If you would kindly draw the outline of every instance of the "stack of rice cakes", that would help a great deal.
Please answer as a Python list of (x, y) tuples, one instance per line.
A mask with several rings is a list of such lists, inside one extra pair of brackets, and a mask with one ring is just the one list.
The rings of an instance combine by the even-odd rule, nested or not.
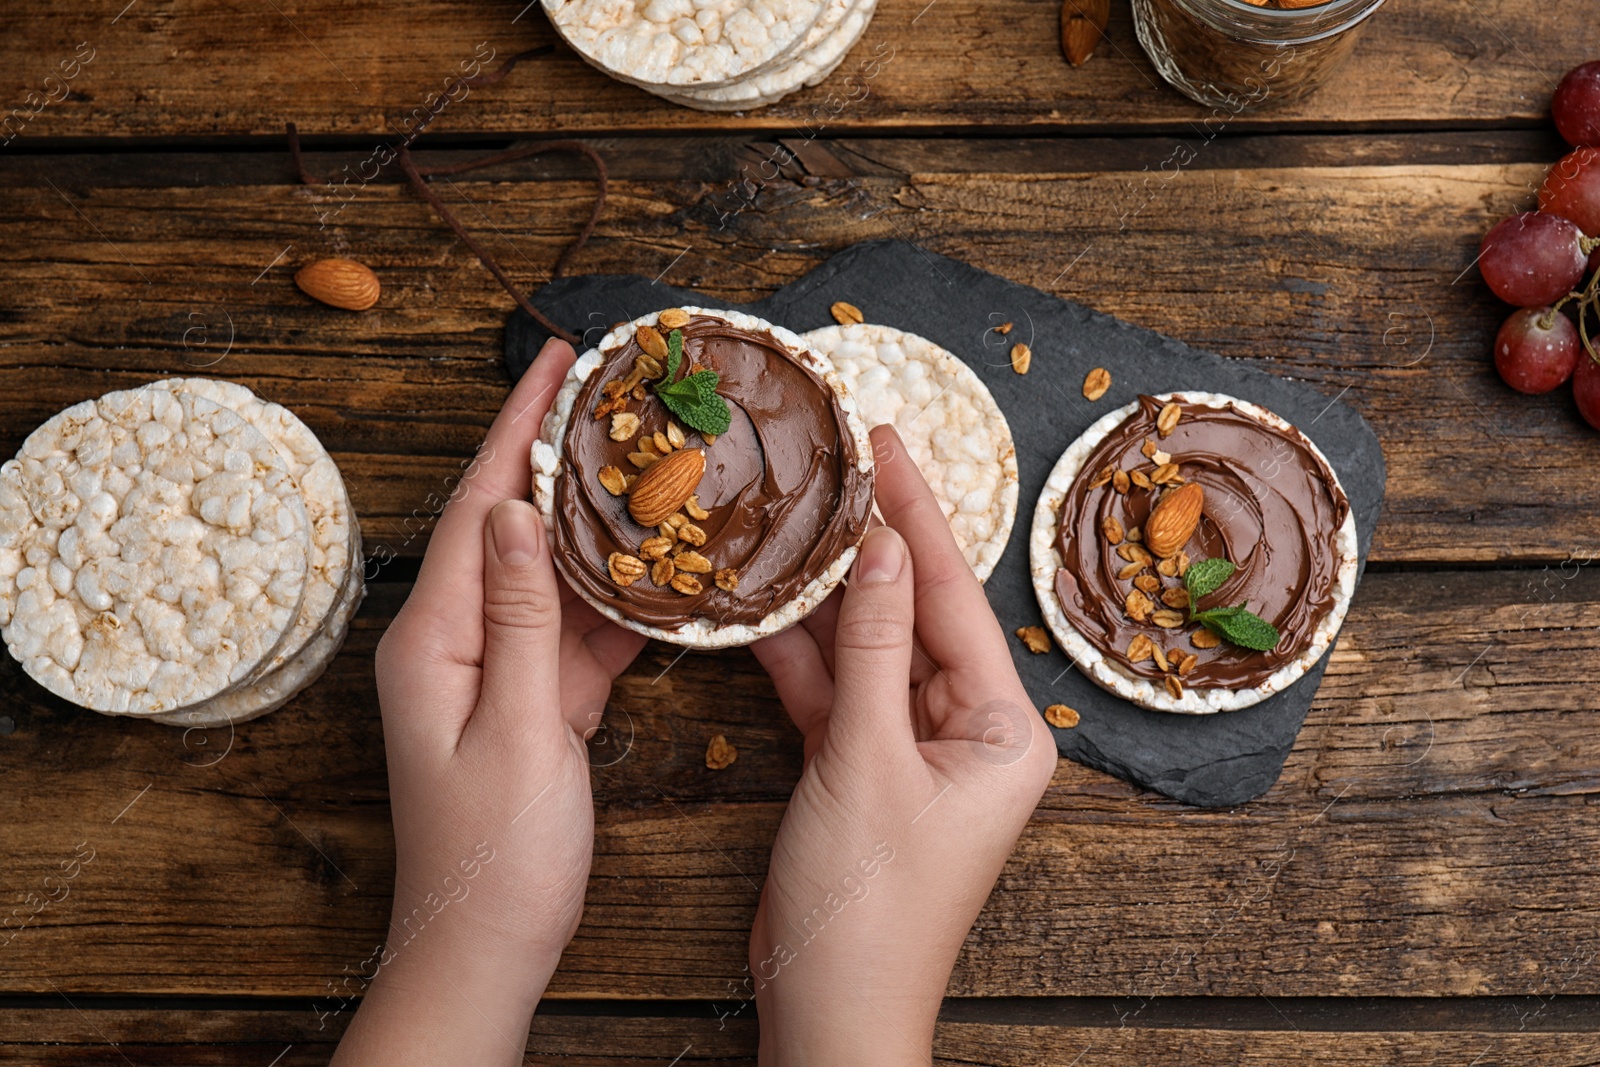
[(77, 404), (39, 426), (0, 471), (0, 629), (11, 653), (34, 679), (66, 700), (105, 714), (132, 715), (182, 727), (213, 726), (253, 719), (281, 706), (321, 674), (339, 647), (364, 594), (359, 533), (341, 475), (314, 435), (293, 413), (232, 382), (174, 378)]
[(818, 84), (835, 70), (864, 33), (878, 0), (543, 0), (552, 24), (579, 56), (608, 75), (685, 106), (708, 111), (742, 111), (766, 106), (801, 88)]

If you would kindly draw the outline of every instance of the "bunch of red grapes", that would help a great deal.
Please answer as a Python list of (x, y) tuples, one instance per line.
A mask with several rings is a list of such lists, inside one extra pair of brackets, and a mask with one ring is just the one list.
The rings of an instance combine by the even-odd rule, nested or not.
[(1515, 390), (1532, 394), (1551, 392), (1571, 379), (1579, 411), (1590, 425), (1600, 430), (1600, 336), (1591, 336), (1589, 317), (1592, 311), (1600, 325), (1600, 60), (1575, 68), (1564, 77), (1552, 98), (1552, 113), (1558, 132), (1575, 149), (1552, 167), (1538, 193), (1539, 210), (1511, 216), (1495, 226), (1482, 241), (1479, 263), (1483, 277), (1498, 297), (1519, 308), (1500, 328), (1495, 343), (1495, 364), (1503, 380)]

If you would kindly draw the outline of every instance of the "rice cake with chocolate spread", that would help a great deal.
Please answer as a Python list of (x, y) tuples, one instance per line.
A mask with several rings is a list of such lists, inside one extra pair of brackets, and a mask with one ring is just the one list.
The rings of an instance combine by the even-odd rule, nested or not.
[[(546, 522), (557, 564), (577, 593), (611, 619), (649, 636), (692, 648), (740, 646), (780, 631), (811, 613), (846, 574), (867, 526), (872, 500), (872, 448), (853, 398), (828, 361), (788, 330), (739, 312), (681, 308), (652, 314), (615, 328), (572, 366), (533, 446), (534, 500)], [(635, 371), (642, 363), (641, 327), (654, 344), (681, 328), (684, 342), (680, 379), (697, 370), (714, 370), (732, 418), (728, 430), (711, 440), (676, 419)], [(642, 478), (664, 452), (702, 452), (705, 467), (693, 486), (693, 498), (670, 518), (691, 531), (641, 525), (629, 511), (630, 491), (617, 478)], [(621, 411), (611, 409), (607, 391), (632, 380)], [(663, 576), (656, 564), (682, 560)], [(686, 470), (699, 461), (674, 462)]]
[[(1098, 420), (1068, 449), (1049, 476), (1037, 507), (1029, 543), (1033, 584), (1046, 624), (1078, 668), (1103, 688), (1148, 709), (1203, 715), (1248, 707), (1291, 685), (1331, 647), (1350, 604), (1358, 565), (1354, 518), (1339, 481), (1321, 451), (1292, 425), (1262, 407), (1225, 395), (1188, 392), (1140, 399)], [(1259, 653), (1202, 635), (1175, 592), (1176, 607), (1161, 600), (1164, 593), (1185, 588), (1178, 564), (1222, 557), (1238, 569), (1201, 603), (1206, 608), (1244, 604), (1279, 630), (1274, 649)], [(1161, 495), (1192, 483), (1204, 489), (1203, 513), (1166, 573), (1146, 547), (1144, 526)], [(1137, 591), (1149, 598), (1144, 620), (1129, 614), (1129, 597)], [(1186, 621), (1166, 628), (1153, 621), (1156, 611), (1173, 611)], [(1173, 655), (1196, 660), (1180, 674)], [(1159, 656), (1136, 644), (1146, 638)], [(1161, 417), (1170, 407), (1177, 422)]]

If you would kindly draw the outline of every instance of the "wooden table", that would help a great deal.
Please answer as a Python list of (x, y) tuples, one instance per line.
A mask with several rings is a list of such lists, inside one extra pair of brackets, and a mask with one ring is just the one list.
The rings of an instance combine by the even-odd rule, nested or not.
[[(1567, 394), (1523, 399), (1500, 384), (1487, 357), (1502, 309), (1470, 269), (1480, 234), (1522, 204), (1560, 148), (1543, 114), (1555, 78), (1592, 54), (1600, 1), (1497, 0), (1389, 4), (1334, 85), (1286, 110), (1217, 123), (1157, 82), (1120, 3), (1099, 56), (1079, 71), (1061, 61), (1050, 0), (883, 0), (866, 39), (830, 84), (747, 116), (712, 116), (674, 108), (597, 75), (563, 49), (446, 108), (423, 143), (432, 163), (521, 139), (581, 135), (606, 155), (616, 181), (579, 272), (638, 272), (738, 300), (761, 296), (856, 240), (897, 236), (1339, 395), (1373, 422), (1389, 459), (1390, 487), (1370, 566), (1316, 703), (1277, 787), (1239, 810), (1194, 811), (1065, 761), (970, 937), (937, 1035), (940, 1064), (1590, 1064), (1600, 1057), (1600, 748), (1593, 717), (1600, 696), (1600, 437), (1582, 425)], [(3, 886), (27, 915), (61, 861), (94, 850), (70, 889), (0, 947), (0, 1063), (308, 1064), (324, 1062), (350, 1013), (354, 971), (384, 936), (393, 856), (371, 653), (407, 592), (436, 507), (506, 395), (500, 348), (507, 296), (392, 173), (338, 198), (294, 184), (280, 131), (297, 121), (318, 174), (353, 169), (485, 42), (502, 57), (553, 37), (528, 0), (418, 0), (402, 5), (306, 0), (80, 0), (0, 9), (0, 105), (26, 117), (0, 155), (0, 454), (60, 407), (110, 389), (189, 372), (235, 378), (302, 415), (345, 470), (369, 548), (390, 554), (334, 668), (283, 711), (236, 730), (196, 734), (67, 708), (4, 662), (0, 747)], [(687, 656), (653, 645), (616, 687), (609, 749), (595, 749), (598, 843), (585, 918), (532, 1030), (530, 1063), (753, 1063), (754, 1011), (734, 991), (770, 842), (801, 759), (798, 740), (747, 652)], [(522, 283), (536, 284), (588, 210), (592, 188), (579, 164), (552, 157), (453, 178), (439, 189)], [(361, 258), (384, 278), (382, 305), (358, 316), (314, 305), (290, 284), (295, 266), (327, 253)], [(63, 101), (29, 102), (74, 50), (87, 56)], [(702, 753), (715, 732), (738, 744), (738, 763), (709, 772)], [(843, 77), (876, 53), (864, 98), (843, 103)], [(758, 169), (781, 143), (797, 157), (772, 178)], [(1181, 143), (1195, 153), (1190, 166), (1161, 168)]]

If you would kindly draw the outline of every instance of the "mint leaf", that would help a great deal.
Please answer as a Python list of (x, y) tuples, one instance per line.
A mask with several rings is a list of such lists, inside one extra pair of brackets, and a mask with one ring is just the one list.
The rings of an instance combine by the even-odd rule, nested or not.
[(667, 340), (669, 355), (666, 372), (662, 380), (663, 384), (670, 384), (677, 375), (683, 356), (684, 338), (681, 330), (675, 329), (669, 333)]
[(1185, 584), (1191, 599), (1191, 603), (1195, 603), (1216, 590), (1236, 571), (1236, 566), (1226, 559), (1218, 557), (1199, 561), (1190, 564), (1184, 575)]
[(1275, 647), (1280, 638), (1278, 630), (1263, 619), (1241, 607), (1224, 608), (1201, 612), (1193, 616), (1193, 621), (1199, 622), (1214, 633), (1237, 646), (1257, 651), (1269, 651)]
[(658, 388), (657, 394), (667, 408), (686, 425), (703, 434), (719, 435), (727, 432), (731, 424), (731, 412), (725, 400), (715, 391), (720, 378), (714, 371), (700, 370), (677, 382), (671, 382)]

